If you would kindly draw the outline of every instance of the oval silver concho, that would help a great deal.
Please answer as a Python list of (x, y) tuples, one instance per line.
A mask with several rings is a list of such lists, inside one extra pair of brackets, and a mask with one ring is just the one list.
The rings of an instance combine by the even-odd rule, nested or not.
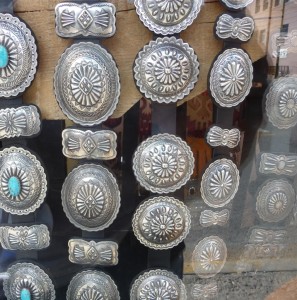
[(105, 168), (99, 165), (91, 164), (85, 164), (76, 168), (69, 173), (62, 187), (62, 203), (65, 214), (71, 223), (82, 230), (91, 231), (98, 231), (109, 227), (116, 217), (118, 213), (120, 205), (120, 192), (115, 177)]
[(64, 52), (61, 57), (56, 68), (54, 78), (54, 85), (56, 98), (64, 114), (73, 121), (83, 126), (91, 126), (99, 124), (105, 121), (112, 114), (115, 109), (119, 99), (120, 89), (119, 75), (115, 62), (110, 54), (103, 48), (96, 44), (88, 42), (82, 42), (73, 45)]
[(172, 197), (162, 196), (155, 197), (146, 201), (138, 207), (133, 217), (132, 223), (134, 234), (141, 243), (150, 248), (157, 250), (170, 249), (177, 245), (185, 239), (190, 230), (191, 216), (189, 211), (185, 204), (178, 200)]
[(239, 10), (243, 9), (253, 2), (255, 0), (221, 0), (221, 2), (225, 4), (226, 7), (231, 9), (234, 10)]
[(152, 192), (161, 194), (173, 192), (183, 186), (190, 178), (193, 172), (194, 166), (194, 159), (193, 154), (189, 146), (182, 140), (174, 135), (168, 134), (159, 134), (149, 138), (141, 143), (134, 154), (133, 161), (133, 168), (137, 181), (146, 189)]
[(149, 299), (163, 299), (178, 300), (182, 300), (186, 299), (186, 289), (184, 283), (176, 275), (169, 271), (157, 269), (146, 272), (138, 277), (133, 283), (130, 292), (130, 300)]
[(238, 48), (232, 48), (224, 51), (219, 55), (214, 62), (210, 72), (209, 85), (212, 97), (217, 104), (222, 107), (231, 107), (236, 106), (242, 102), (249, 93), (252, 85), (253, 71), (252, 61), (246, 52)]
[(5, 67), (0, 68), (0, 97), (9, 97), (16, 96), (21, 93), (30, 85), (35, 76), (37, 65), (37, 50), (34, 37), (32, 35), (31, 31), (27, 28), (26, 24), (10, 14), (4, 14), (0, 13), (0, 43), (6, 50), (8, 57), (8, 61)]
[(43, 203), (47, 190), (47, 181), (44, 169), (36, 157), (30, 152), (22, 148), (10, 147), (0, 151), (0, 207), (11, 214), (26, 215), (36, 210)]
[(101, 299), (119, 300), (120, 298), (118, 290), (116, 285), (110, 276), (103, 272), (94, 270), (88, 270), (79, 273), (73, 277), (68, 287), (67, 292), (66, 299), (69, 300), (95, 299), (101, 300)]
[(181, 40), (174, 37), (166, 37), (162, 38), (158, 38), (154, 41), (152, 41), (139, 52), (135, 61), (134, 74), (136, 84), (140, 91), (144, 94), (146, 98), (159, 103), (169, 103), (176, 102), (189, 94), (198, 80), (199, 70), (199, 64), (197, 56), (192, 48)]

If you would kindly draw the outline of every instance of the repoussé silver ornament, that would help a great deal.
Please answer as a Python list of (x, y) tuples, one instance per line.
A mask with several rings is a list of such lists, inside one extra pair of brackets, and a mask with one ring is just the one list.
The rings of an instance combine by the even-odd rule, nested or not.
[(252, 3), (255, 0), (221, 0), (222, 3), (228, 8), (232, 10), (239, 10), (243, 9)]
[(213, 147), (224, 146), (228, 147), (229, 148), (234, 148), (239, 145), (240, 139), (240, 132), (237, 128), (229, 129), (231, 130), (225, 129), (220, 128), (222, 127), (216, 126), (212, 126), (208, 131), (206, 139), (208, 144)]

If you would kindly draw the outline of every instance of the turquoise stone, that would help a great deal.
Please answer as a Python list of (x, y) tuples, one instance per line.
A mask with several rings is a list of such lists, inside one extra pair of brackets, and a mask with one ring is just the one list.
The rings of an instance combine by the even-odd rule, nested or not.
[(29, 290), (24, 288), (21, 290), (21, 300), (31, 300), (31, 295)]
[(7, 49), (2, 45), (0, 45), (0, 68), (5, 68), (8, 64), (9, 57)]
[(14, 176), (13, 176), (9, 178), (8, 183), (9, 192), (11, 196), (16, 197), (20, 194), (21, 190), (21, 184), (19, 178), (18, 178)]

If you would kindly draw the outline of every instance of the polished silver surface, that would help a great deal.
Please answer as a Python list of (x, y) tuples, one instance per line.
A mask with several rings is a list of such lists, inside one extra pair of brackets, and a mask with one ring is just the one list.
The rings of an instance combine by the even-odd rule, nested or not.
[(66, 299), (69, 300), (119, 300), (120, 296), (116, 285), (110, 276), (103, 272), (94, 270), (86, 270), (88, 271), (83, 271), (74, 276), (70, 282), (67, 290)]
[(230, 202), (234, 197), (238, 190), (239, 182), (240, 178), (239, 176), (239, 172), (235, 164), (231, 160), (223, 158), (225, 159), (219, 159), (210, 164), (203, 174), (201, 182), (201, 195), (205, 203), (210, 206), (215, 208), (224, 206)]
[(271, 85), (266, 96), (266, 111), (269, 121), (276, 127), (280, 129), (287, 129), (296, 125), (297, 123), (297, 77), (291, 76), (289, 77), (282, 77), (274, 80)]
[(219, 18), (216, 24), (216, 35), (220, 38), (224, 40), (225, 39), (229, 39), (240, 40), (241, 42), (245, 42), (249, 40), (253, 34), (255, 25), (254, 26), (254, 21), (251, 17), (235, 18), (228, 14), (224, 14), (219, 17)]
[[(47, 182), (45, 172), (39, 160), (30, 152), (22, 148), (10, 147), (0, 151), (0, 207), (11, 214), (26, 215), (36, 210), (43, 203), (47, 190)], [(13, 191), (11, 187), (12, 182), (17, 185), (17, 190)]]
[(103, 48), (98, 44), (87, 42), (81, 42), (73, 45), (67, 49), (62, 55), (55, 70), (54, 81), (54, 86), (56, 98), (64, 114), (73, 121), (84, 126), (91, 126), (102, 123), (113, 113), (119, 100), (120, 88), (119, 76), (117, 67), (111, 55)]
[(37, 50), (34, 37), (32, 36), (31, 31), (27, 28), (26, 24), (10, 14), (6, 14), (0, 13), (0, 43), (6, 50), (8, 54), (8, 62), (6, 66), (0, 69), (0, 97), (7, 97), (16, 96), (24, 91), (31, 83), (35, 76), (37, 65)]
[(222, 4), (223, 3), (229, 8), (233, 10), (238, 10), (243, 9), (253, 2), (255, 0), (221, 0)]
[(199, 277), (204, 278), (209, 278), (214, 276), (221, 271), (225, 264), (227, 257), (227, 248), (225, 243), (222, 239), (217, 236), (209, 236), (200, 241), (196, 246), (193, 252), (192, 257), (192, 266), (194, 271)]
[(116, 20), (115, 15), (116, 10), (114, 5), (110, 3), (98, 3), (90, 5), (86, 4), (79, 4), (68, 2), (57, 4), (55, 9), (56, 17), (56, 32), (58, 36), (65, 37), (75, 37), (80, 35), (87, 36), (93, 36), (99, 38), (103, 38), (110, 37), (114, 35), (116, 30), (115, 23)]
[(91, 164), (85, 164), (77, 167), (70, 172), (64, 182), (62, 189), (62, 203), (65, 214), (71, 223), (82, 230), (91, 231), (98, 231), (109, 227), (116, 217), (118, 213), (120, 205), (120, 192), (115, 177), (105, 168), (99, 165)]
[(249, 243), (258, 244), (279, 244), (284, 243), (287, 236), (287, 231), (285, 230), (270, 230), (259, 228), (254, 228), (251, 233), (249, 240)]
[(180, 201), (172, 197), (164, 196), (158, 196), (145, 201), (137, 209), (133, 217), (132, 223), (134, 234), (141, 243), (150, 248), (157, 250), (161, 250), (173, 248), (185, 239), (189, 232), (191, 223), (191, 216), (187, 206)]
[(168, 35), (178, 33), (185, 29), (190, 25), (191, 25), (196, 18), (200, 10), (203, 1), (201, 0), (134, 0), (136, 11), (140, 19), (147, 28), (157, 34)]
[(51, 280), (47, 274), (41, 269), (38, 266), (31, 263), (16, 263), (10, 267), (7, 271), (10, 275), (8, 279), (4, 280), (3, 287), (7, 300), (12, 300), (21, 299), (21, 292), (24, 288), (29, 290), (31, 295), (32, 300), (55, 300), (55, 292), (53, 284)]
[(231, 107), (236, 106), (242, 102), (249, 93), (252, 85), (253, 71), (252, 61), (246, 52), (238, 48), (231, 48), (225, 50), (218, 56), (214, 62), (210, 72), (209, 83), (211, 94), (217, 104), (222, 107)]
[(182, 300), (187, 299), (185, 286), (181, 279), (171, 272), (166, 270), (156, 269), (144, 273), (137, 278), (133, 283), (130, 292), (130, 300), (163, 299), (178, 300)]
[(48, 229), (46, 225), (40, 224), (41, 225), (23, 226), (4, 226), (0, 227), (0, 241), (2, 248), (10, 250), (38, 250), (43, 249), (48, 247), (50, 243), (50, 235)]
[(10, 138), (22, 136), (30, 136), (35, 135), (40, 132), (41, 126), (40, 115), (36, 106), (31, 105), (29, 106), (23, 106), (16, 108), (12, 108), (0, 109), (0, 139), (6, 138)]
[(117, 145), (117, 135), (113, 131), (107, 130), (103, 130), (95, 131), (87, 130), (87, 131), (76, 129), (68, 129), (63, 130), (62, 135), (63, 154), (67, 157), (75, 159), (93, 159), (110, 160), (116, 157), (117, 153), (116, 149)]
[(94, 265), (109, 266), (113, 266), (118, 264), (118, 244), (112, 241), (102, 241), (98, 242), (92, 241), (87, 241), (80, 239), (72, 239), (68, 241), (69, 261), (73, 263), (79, 264)]
[(228, 223), (230, 214), (229, 210), (225, 209), (221, 211), (216, 211), (206, 210), (202, 211), (200, 217), (200, 222), (201, 226), (206, 227), (218, 225), (219, 226), (224, 226)]
[(168, 134), (158, 134), (149, 138), (140, 144), (134, 154), (133, 161), (133, 168), (137, 181), (146, 189), (152, 192), (161, 194), (173, 192), (186, 184), (193, 172), (194, 166), (194, 159), (193, 154), (189, 146), (182, 140), (174, 135)]
[(212, 126), (209, 130), (207, 134), (207, 142), (210, 146), (215, 147), (221, 146), (225, 146), (229, 148), (234, 148), (239, 145), (240, 139), (240, 132), (238, 129), (234, 128), (229, 130), (227, 129), (221, 129), (223, 128), (216, 126)]
[(182, 99), (189, 94), (198, 80), (199, 70), (199, 64), (197, 56), (192, 48), (181, 40), (174, 37), (163, 37), (152, 41), (141, 50), (136, 57), (134, 69), (134, 76), (138, 89), (144, 94), (146, 98), (159, 103), (171, 103)]
[(286, 180), (271, 180), (264, 184), (259, 192), (257, 196), (256, 209), (259, 216), (263, 221), (272, 222), (278, 222), (284, 220), (292, 211), (294, 205), (296, 201), (296, 197), (294, 189), (292, 185)]
[(193, 300), (212, 299), (216, 299), (218, 296), (218, 287), (216, 282), (214, 281), (206, 284), (200, 284), (198, 283), (194, 284), (191, 290), (192, 298)]
[(270, 153), (263, 153), (262, 152), (260, 161), (259, 172), (265, 174), (271, 174), (282, 175), (293, 176), (297, 175), (297, 155), (287, 154), (286, 155), (282, 154), (278, 155)]

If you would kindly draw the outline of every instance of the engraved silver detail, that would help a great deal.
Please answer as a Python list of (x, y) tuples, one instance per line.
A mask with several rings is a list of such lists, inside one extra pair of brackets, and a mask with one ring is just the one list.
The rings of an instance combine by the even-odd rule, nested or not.
[(267, 243), (269, 244), (246, 244), (244, 247), (243, 253), (241, 257), (241, 260), (254, 259), (259, 259), (274, 258), (279, 259), (282, 255), (287, 245), (283, 244), (271, 244)]
[(238, 129), (234, 128), (230, 130), (226, 129), (223, 129), (217, 126), (212, 126), (214, 127), (211, 127), (207, 134), (207, 142), (210, 146), (215, 147), (222, 146), (226, 146), (230, 148), (234, 148), (239, 145), (240, 139), (240, 132)]
[(267, 230), (259, 228), (257, 228), (252, 230), (249, 241), (250, 243), (259, 244), (279, 244), (284, 243), (287, 235), (287, 231), (283, 230)]
[(218, 287), (216, 282), (211, 282), (207, 284), (194, 284), (191, 290), (191, 292), (193, 299), (197, 300), (206, 299), (212, 299), (217, 297), (218, 295)]
[(253, 2), (255, 0), (221, 0), (226, 6), (226, 7), (234, 10), (238, 10), (243, 9)]
[(229, 219), (230, 212), (226, 209), (224, 209), (224, 210), (216, 212), (215, 211), (207, 210), (202, 211), (200, 217), (200, 222), (201, 226), (206, 227), (217, 225), (220, 226), (224, 226), (228, 223)]
[(194, 159), (193, 154), (189, 146), (182, 140), (174, 135), (166, 134), (158, 134), (149, 138), (140, 144), (134, 154), (133, 161), (133, 168), (137, 181), (146, 189), (152, 192), (161, 194), (173, 192), (186, 184), (193, 172), (194, 166)]
[(161, 103), (169, 103), (178, 101), (188, 95), (193, 88), (198, 79), (199, 71), (199, 64), (197, 56), (192, 48), (181, 40), (174, 37), (165, 37), (163, 38), (158, 38), (154, 41), (152, 41), (139, 52), (135, 61), (134, 74), (137, 86), (147, 99)]

